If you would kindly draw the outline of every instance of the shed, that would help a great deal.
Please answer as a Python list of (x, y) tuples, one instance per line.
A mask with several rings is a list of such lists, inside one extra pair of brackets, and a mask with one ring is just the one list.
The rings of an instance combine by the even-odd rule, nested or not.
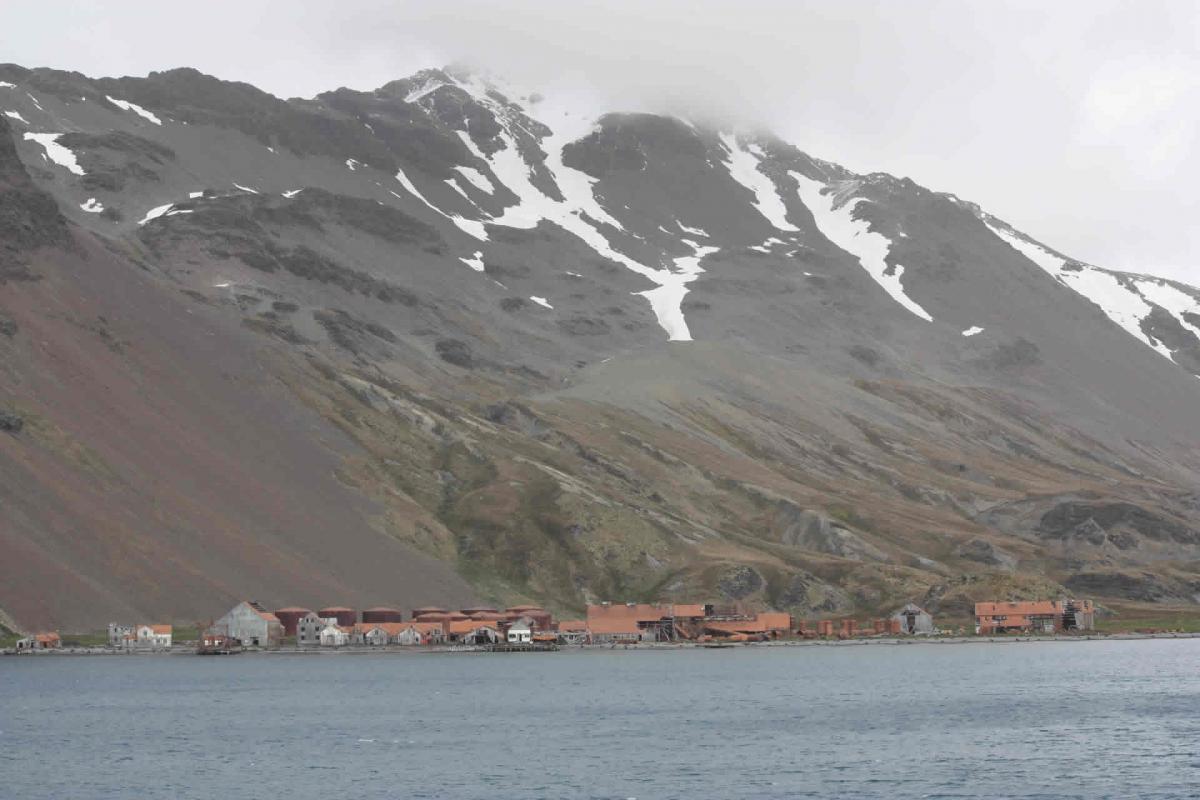
[(275, 615), (266, 611), (259, 605), (251, 601), (242, 601), (214, 623), (209, 632), (238, 640), (245, 647), (278, 647), (283, 635), (283, 627)]
[(900, 622), (900, 633), (914, 635), (932, 635), (935, 631), (932, 616), (927, 612), (915, 604), (909, 603), (892, 615), (891, 619)]

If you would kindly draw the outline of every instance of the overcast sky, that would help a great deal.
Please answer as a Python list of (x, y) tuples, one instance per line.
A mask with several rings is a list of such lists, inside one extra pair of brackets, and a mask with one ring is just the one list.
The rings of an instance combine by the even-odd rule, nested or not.
[(223, 78), (247, 81), (280, 96), (308, 96), (341, 86), (367, 90), (425, 67), (465, 61), (600, 110), (662, 110), (715, 115), (766, 126), (810, 153), (860, 171), (887, 171), (974, 201), (1052, 247), (1091, 263), (1200, 281), (1200, 141), (1200, 3), (1185, 0), (1019, 2), (1015, 0), (845, 0), (769, 2), (687, 0), (515, 2), (209, 2), (198, 3), (9, 3), (0, 26), (0, 61), (77, 70), (92, 76), (136, 74), (187, 65)]

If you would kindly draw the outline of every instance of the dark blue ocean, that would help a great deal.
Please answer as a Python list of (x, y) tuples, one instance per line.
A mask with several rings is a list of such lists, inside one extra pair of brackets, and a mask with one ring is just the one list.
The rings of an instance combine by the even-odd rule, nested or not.
[(797, 647), (654, 651), (568, 651), (534, 654), (243, 655), (230, 657), (0, 657), (0, 798), (33, 798), (266, 798), (281, 800), (316, 798), (715, 798), (1200, 798), (1200, 639), (1066, 643)]

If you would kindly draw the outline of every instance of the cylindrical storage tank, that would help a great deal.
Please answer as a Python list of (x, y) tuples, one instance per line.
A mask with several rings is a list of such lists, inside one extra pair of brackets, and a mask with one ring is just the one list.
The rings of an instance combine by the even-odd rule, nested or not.
[(887, 628), (887, 621), (884, 619), (875, 619), (873, 623), (874, 633), (879, 634), (885, 633)]
[(335, 618), (339, 626), (346, 627), (351, 627), (358, 622), (357, 616), (357, 612), (353, 609), (345, 607), (328, 607), (317, 611), (319, 617), (326, 618)]
[(503, 621), (508, 619), (507, 615), (494, 611), (476, 611), (469, 614), (470, 619), (481, 621)]
[(425, 607), (414, 608), (411, 613), (413, 618), (414, 619), (427, 614), (446, 614), (448, 610), (442, 607), (427, 606)]
[(531, 611), (541, 611), (542, 607), (535, 605), (519, 605), (506, 608), (506, 612), (520, 614), (524, 615)]
[(448, 613), (448, 619), (451, 621), (460, 621), (469, 619), (468, 615), (461, 612), (453, 611)]
[(479, 607), (470, 607), (461, 609), (461, 612), (471, 617), (475, 617), (479, 614), (486, 613), (497, 613), (497, 609), (493, 607), (477, 606)]
[(292, 636), (296, 635), (298, 621), (312, 611), (308, 609), (297, 607), (288, 607), (274, 611), (275, 616), (278, 618), (283, 627), (285, 635)]
[(395, 623), (403, 621), (403, 615), (401, 611), (393, 608), (385, 607), (375, 607), (362, 611), (362, 623)]
[(415, 616), (413, 621), (420, 622), (448, 622), (452, 616), (444, 611), (426, 611)]

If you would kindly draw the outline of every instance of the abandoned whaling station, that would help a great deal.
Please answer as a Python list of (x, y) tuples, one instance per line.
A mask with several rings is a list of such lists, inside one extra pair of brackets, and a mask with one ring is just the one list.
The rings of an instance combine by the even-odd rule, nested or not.
[[(787, 613), (701, 604), (600, 603), (588, 606), (582, 619), (556, 620), (551, 613), (536, 605), (519, 605), (501, 609), (482, 606), (453, 610), (429, 606), (413, 609), (407, 614), (392, 607), (374, 607), (360, 611), (340, 605), (314, 609), (292, 606), (269, 610), (255, 601), (241, 601), (219, 618), (200, 625), (195, 651), (202, 654), (232, 654), (249, 650), (308, 649), (428, 648), (488, 650), (501, 652), (551, 650), (564, 646), (629, 646), (662, 643), (691, 643), (706, 646), (785, 640), (840, 640), (884, 637), (933, 636), (941, 633), (930, 613), (911, 602), (889, 616), (863, 621), (852, 619), (797, 620)], [(1094, 606), (1090, 600), (986, 601), (975, 605), (976, 635), (1019, 634), (1055, 634), (1094, 630)], [(110, 652), (171, 651), (174, 643), (171, 624), (109, 624), (106, 650)], [(19, 640), (13, 653), (62, 649), (62, 639), (56, 632), (43, 632)]]

